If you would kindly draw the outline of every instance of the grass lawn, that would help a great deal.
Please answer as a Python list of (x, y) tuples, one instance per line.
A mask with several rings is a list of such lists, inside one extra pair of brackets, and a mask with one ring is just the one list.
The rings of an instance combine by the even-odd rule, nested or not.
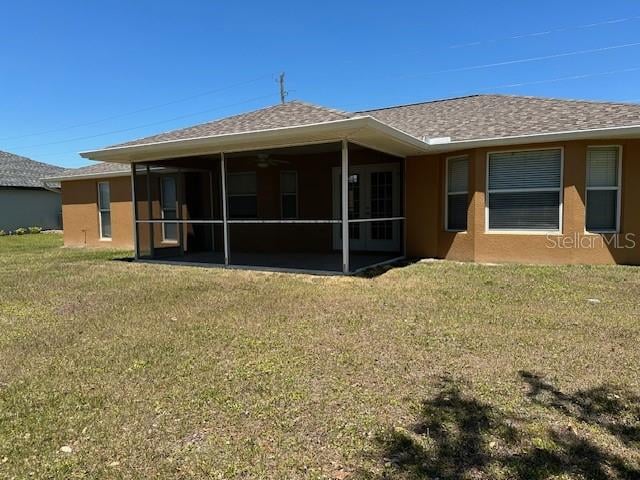
[(631, 267), (583, 267), (486, 266), (445, 262), (419, 263), (371, 278), (325, 277), (141, 264), (112, 261), (128, 252), (63, 249), (59, 235), (0, 237), (0, 478), (228, 478), (445, 479), (640, 478), (640, 269)]

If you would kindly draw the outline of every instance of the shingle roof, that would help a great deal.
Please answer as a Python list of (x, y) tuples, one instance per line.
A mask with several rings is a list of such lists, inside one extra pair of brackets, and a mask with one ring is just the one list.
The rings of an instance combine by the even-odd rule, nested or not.
[(2, 151), (0, 151), (0, 186), (7, 187), (20, 187), (43, 188), (44, 184), (41, 179), (48, 176), (53, 176), (63, 171), (63, 168), (35, 161), (29, 158)]
[(368, 115), (388, 125), (421, 139), (425, 137), (449, 137), (453, 140), (483, 139), (636, 125), (640, 125), (640, 104), (615, 103), (490, 94), (483, 94), (355, 112), (346, 112), (297, 101), (293, 101), (186, 128), (170, 131), (112, 146), (117, 147), (140, 145), (157, 142), (190, 139), (202, 137), (322, 123)]
[(145, 144), (164, 141), (178, 140), (201, 137), (246, 132), (267, 129), (314, 124), (327, 122), (349, 118), (352, 114), (299, 101), (292, 101), (284, 104), (280, 104), (246, 113), (227, 117), (222, 119), (185, 128), (162, 133), (112, 146), (117, 147)]
[(458, 140), (481, 139), (578, 130), (584, 130), (633, 125), (640, 125), (640, 105), (636, 104), (613, 103), (503, 95), (476, 95), (359, 112), (358, 115), (369, 115), (391, 126), (417, 137), (451, 137), (454, 141)]
[(98, 162), (88, 166), (70, 169), (64, 169), (54, 176), (57, 177), (67, 177), (91, 175), (126, 173), (130, 172), (130, 165), (126, 164), (114, 163)]

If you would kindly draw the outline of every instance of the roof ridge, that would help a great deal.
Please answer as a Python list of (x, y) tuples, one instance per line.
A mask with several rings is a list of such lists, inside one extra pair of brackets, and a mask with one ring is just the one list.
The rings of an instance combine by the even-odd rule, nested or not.
[(535, 100), (574, 103), (582, 103), (600, 105), (604, 104), (607, 105), (638, 105), (638, 103), (621, 101), (601, 100), (581, 99), (554, 97), (527, 95), (523, 95), (499, 93), (491, 93), (489, 94), (481, 94), (479, 95), (508, 97), (513, 98), (519, 98)]
[(562, 102), (573, 103), (581, 103), (599, 105), (611, 105), (638, 106), (637, 102), (612, 101), (604, 100), (575, 99), (569, 98), (551, 97), (528, 95), (522, 95), (502, 93), (477, 93), (472, 94), (438, 99), (402, 104), (363, 110), (360, 110), (354, 113), (364, 113), (371, 112), (422, 105), (459, 100), (477, 97), (501, 97), (527, 99), (533, 100)]
[(390, 109), (407, 107), (427, 104), (458, 100), (475, 97), (484, 96), (491, 96), (494, 94), (468, 94), (470, 95), (465, 95), (443, 98), (436, 99), (402, 104), (393, 105), (389, 106), (370, 109), (360, 110), (354, 113), (364, 113), (368, 112), (386, 110)]

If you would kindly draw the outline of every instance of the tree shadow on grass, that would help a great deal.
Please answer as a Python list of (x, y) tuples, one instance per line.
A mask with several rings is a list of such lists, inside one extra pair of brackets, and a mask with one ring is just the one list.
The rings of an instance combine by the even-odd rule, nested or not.
[(602, 386), (585, 390), (579, 390), (572, 394), (567, 394), (559, 390), (541, 377), (532, 373), (522, 371), (519, 376), (529, 385), (528, 396), (533, 402), (546, 408), (553, 409), (582, 422), (605, 430), (627, 446), (640, 449), (640, 396), (627, 391), (609, 386)]
[[(630, 449), (636, 452), (640, 425), (639, 397), (605, 386), (570, 394), (564, 393), (542, 378), (529, 372), (521, 372), (520, 376), (529, 389), (526, 395), (535, 406), (542, 407), (542, 412), (533, 411), (525, 417), (509, 415), (490, 405), (463, 393), (460, 385), (449, 379), (443, 379), (436, 395), (424, 401), (416, 423), (407, 429), (397, 428), (389, 430), (378, 438), (384, 464), (382, 478), (411, 480), (418, 479), (529, 479), (533, 480), (553, 477), (589, 479), (640, 479), (640, 468), (635, 460), (627, 458)], [(593, 438), (594, 427), (601, 434), (597, 442)], [(361, 473), (361, 477), (371, 477), (376, 475)]]

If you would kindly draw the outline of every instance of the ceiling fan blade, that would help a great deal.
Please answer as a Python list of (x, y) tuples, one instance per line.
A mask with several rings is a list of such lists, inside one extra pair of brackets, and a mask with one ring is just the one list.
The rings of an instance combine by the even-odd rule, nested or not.
[(257, 165), (261, 168), (265, 168), (269, 166), (275, 166), (283, 164), (290, 164), (291, 162), (287, 160), (275, 158), (272, 157), (268, 154), (258, 154), (255, 160)]

